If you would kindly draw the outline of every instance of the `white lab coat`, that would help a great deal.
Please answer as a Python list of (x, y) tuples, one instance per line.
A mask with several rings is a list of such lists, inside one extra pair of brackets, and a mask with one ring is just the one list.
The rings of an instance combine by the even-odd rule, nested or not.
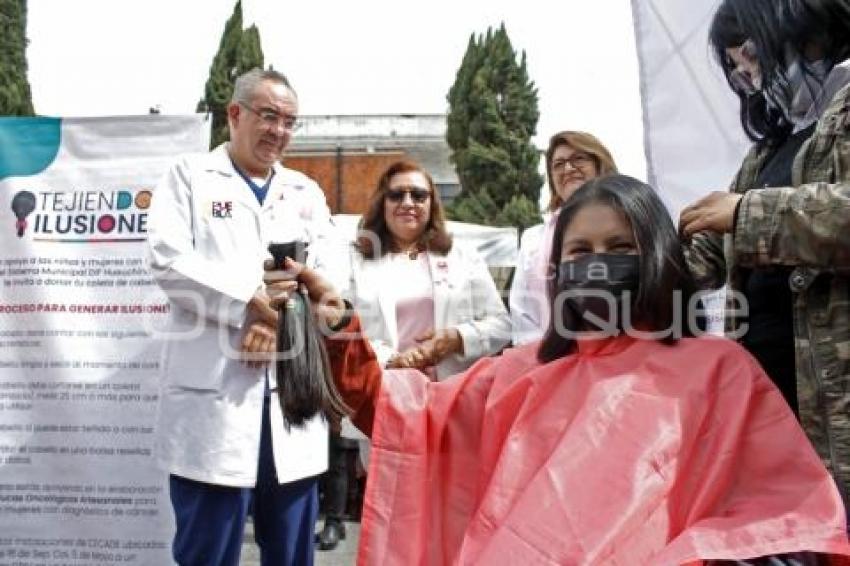
[(556, 219), (555, 215), (547, 215), (543, 223), (528, 228), (522, 234), (516, 267), (509, 295), (509, 301), (512, 331), (512, 341), (515, 346), (541, 340), (550, 321), (546, 279), (540, 278), (541, 265), (549, 262), (548, 255), (551, 249), (551, 242), (544, 241)]
[[(184, 156), (174, 165), (154, 192), (148, 223), (149, 263), (155, 278), (170, 299), (170, 335), (164, 349), (157, 429), (157, 455), (160, 466), (170, 473), (206, 483), (239, 487), (253, 487), (256, 481), (266, 369), (249, 367), (237, 358), (247, 303), (262, 283), (263, 261), (268, 258), (267, 243), (300, 238), (310, 243), (314, 266), (322, 270), (323, 255), (336, 239), (324, 195), (316, 183), (300, 173), (277, 165), (263, 207), (235, 170), (223, 145), (207, 154)], [(304, 428), (285, 429), (275, 391), (270, 402), (274, 460), (279, 481), (285, 483), (323, 472), (327, 466), (327, 425), (321, 416), (314, 417)], [(275, 387), (274, 363), (267, 366), (270, 386)]]

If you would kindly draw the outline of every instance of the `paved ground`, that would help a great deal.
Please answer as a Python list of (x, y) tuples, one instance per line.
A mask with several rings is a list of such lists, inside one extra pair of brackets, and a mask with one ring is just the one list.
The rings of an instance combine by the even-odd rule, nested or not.
[[(346, 538), (332, 551), (315, 551), (315, 566), (354, 566), (360, 527), (358, 522), (346, 522)], [(253, 539), (253, 528), (249, 520), (246, 530), (240, 566), (259, 566), (259, 554)], [(316, 524), (317, 533), (321, 528), (324, 520), (320, 519)]]

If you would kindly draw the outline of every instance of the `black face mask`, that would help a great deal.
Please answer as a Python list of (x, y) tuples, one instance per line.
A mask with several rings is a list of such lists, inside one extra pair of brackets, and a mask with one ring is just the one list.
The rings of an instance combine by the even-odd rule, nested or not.
[(638, 290), (640, 270), (639, 255), (611, 254), (586, 254), (578, 259), (562, 262), (558, 267), (557, 291), (567, 295), (559, 301), (556, 297), (555, 306), (563, 305), (561, 309), (566, 321), (571, 318), (581, 321), (581, 329), (599, 330), (616, 334), (623, 329), (624, 300), (627, 296), (629, 306), (633, 305)]

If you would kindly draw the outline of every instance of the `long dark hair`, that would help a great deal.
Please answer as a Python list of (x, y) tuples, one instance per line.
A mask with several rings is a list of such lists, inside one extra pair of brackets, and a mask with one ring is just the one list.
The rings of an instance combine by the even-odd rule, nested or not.
[[(696, 289), (693, 279), (687, 267), (678, 235), (669, 214), (653, 188), (639, 180), (623, 175), (617, 174), (595, 178), (587, 182), (571, 195), (561, 208), (555, 228), (549, 265), (560, 265), (565, 231), (578, 211), (589, 204), (601, 204), (609, 206), (622, 213), (631, 225), (639, 251), (640, 282), (632, 304), (632, 321), (642, 329), (651, 332), (663, 331), (670, 328), (677, 321), (676, 312), (684, 313)], [(554, 308), (557, 292), (557, 278), (549, 277), (548, 297), (551, 316), (548, 328), (538, 350), (538, 360), (548, 362), (573, 352), (575, 348), (575, 340), (561, 335), (556, 329), (556, 315)], [(565, 312), (561, 321), (566, 330), (577, 333), (581, 327), (581, 320)], [(676, 331), (683, 337), (695, 334), (688, 324), (683, 324), (661, 341), (668, 343), (676, 342)]]
[(314, 319), (309, 300), (300, 293), (295, 293), (279, 314), (277, 374), (278, 397), (285, 423), (292, 426), (303, 426), (305, 422), (320, 412), (330, 423), (350, 413), (333, 381), (328, 355)]
[[(814, 47), (826, 65), (827, 72), (850, 55), (850, 0), (724, 0), (715, 13), (709, 32), (709, 43), (732, 89), (740, 100), (740, 118), (743, 129), (751, 140), (772, 143), (781, 142), (791, 132), (792, 126), (776, 103), (770, 100), (771, 93), (788, 98), (790, 94), (786, 69), (796, 58), (800, 61), (804, 72), (813, 80), (819, 80), (805, 55), (807, 50)], [(758, 64), (762, 78), (762, 90), (749, 96), (734, 86), (730, 79), (730, 75), (735, 66), (724, 50), (742, 45), (749, 38), (756, 46)]]
[[(429, 251), (444, 255), (448, 253), (452, 246), (452, 236), (447, 232), (444, 210), (432, 178), (422, 167), (411, 161), (399, 161), (390, 165), (379, 178), (377, 187), (370, 200), (368, 209), (361, 220), (355, 247), (366, 259), (376, 259), (395, 249), (395, 245), (385, 219), (384, 206), (385, 196), (393, 176), (404, 173), (417, 172), (423, 174), (427, 181), (431, 195), (430, 216), (425, 229), (418, 242), (421, 251)], [(375, 236), (380, 244), (380, 250), (375, 249)]]

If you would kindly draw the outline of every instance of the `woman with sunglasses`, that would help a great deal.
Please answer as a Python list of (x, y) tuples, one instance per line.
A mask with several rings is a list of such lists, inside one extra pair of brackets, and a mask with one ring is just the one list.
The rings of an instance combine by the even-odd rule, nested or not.
[(522, 235), (517, 263), (509, 295), (513, 344), (518, 345), (533, 342), (541, 338), (549, 320), (546, 287), (551, 272), (548, 261), (558, 209), (575, 190), (585, 182), (599, 176), (618, 172), (610, 151), (597, 138), (588, 133), (576, 131), (562, 131), (552, 136), (546, 153), (547, 177), (550, 192), (548, 210), (543, 223), (529, 228)]
[[(349, 285), (343, 294), (358, 308), (366, 334), (382, 368), (417, 368), (435, 380), (460, 372), (480, 358), (500, 351), (510, 341), (510, 320), (487, 266), (477, 253), (454, 244), (446, 229), (442, 205), (430, 175), (414, 162), (401, 161), (393, 164), (382, 174), (360, 226), (352, 255)], [(327, 513), (328, 518), (319, 539), (320, 548), (329, 550), (344, 533), (341, 522), (334, 517), (342, 514), (345, 489), (341, 471), (336, 474), (336, 494), (325, 498), (331, 503)], [(359, 446), (364, 453), (369, 448), (364, 438), (344, 420), (341, 426), (341, 438), (364, 440)], [(331, 469), (335, 469), (340, 457), (334, 450), (339, 443), (332, 435)]]
[(850, 2), (846, 0), (724, 0), (715, 13), (710, 30), (710, 42), (731, 88), (739, 100), (742, 129), (754, 142), (728, 192), (714, 192), (682, 211), (679, 228), (690, 241), (687, 251), (690, 267), (700, 286), (716, 288), (728, 283), (738, 315), (747, 307), (747, 317), (727, 317), (727, 329), (757, 358), (801, 420), (804, 429), (835, 478), (846, 503), (850, 501), (850, 253)]
[(496, 353), (506, 345), (510, 337), (509, 317), (486, 265), (478, 254), (454, 244), (446, 230), (443, 208), (430, 175), (415, 163), (403, 161), (391, 165), (381, 176), (367, 212), (362, 219), (356, 243), (349, 288), (346, 293), (361, 314), (366, 332), (381, 364), (386, 367), (421, 369), (437, 380), (465, 369), (480, 357)]

